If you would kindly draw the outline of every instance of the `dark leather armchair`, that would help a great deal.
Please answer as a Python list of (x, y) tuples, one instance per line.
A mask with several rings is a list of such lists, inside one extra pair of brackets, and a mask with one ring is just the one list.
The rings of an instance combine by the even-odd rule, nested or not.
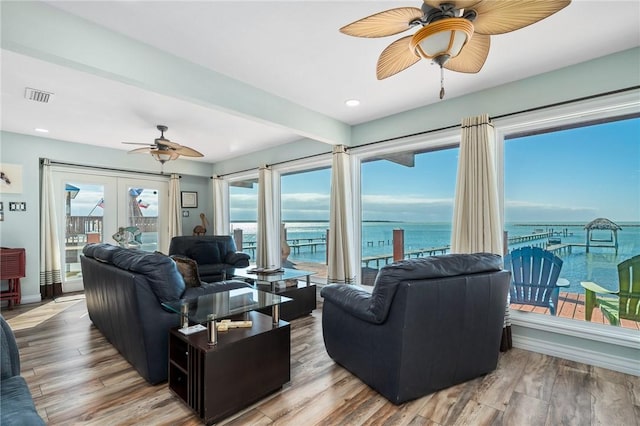
[(205, 282), (215, 282), (225, 279), (224, 273), (227, 269), (234, 268), (240, 268), (249, 266), (249, 255), (242, 252), (238, 252), (234, 240), (231, 236), (223, 235), (219, 235), (209, 236), (205, 235), (203, 236), (181, 236), (173, 237), (170, 243), (169, 251), (169, 255), (181, 255), (195, 260), (198, 265), (198, 270), (201, 280)]
[(496, 255), (484, 254), (457, 254), (407, 260), (385, 266), (379, 271), (371, 294), (356, 286), (340, 284), (327, 285), (320, 292), (324, 299), (322, 321), (325, 346), (330, 357), (392, 402), (398, 404), (474, 378), (494, 370), (497, 364), (510, 277), (510, 273), (502, 269), (502, 258)]

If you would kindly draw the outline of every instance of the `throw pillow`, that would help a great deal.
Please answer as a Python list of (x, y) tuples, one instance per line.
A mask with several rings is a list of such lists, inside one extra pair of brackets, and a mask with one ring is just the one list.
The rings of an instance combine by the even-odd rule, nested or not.
[(183, 277), (185, 284), (187, 288), (195, 287), (199, 287), (201, 285), (201, 281), (198, 270), (198, 266), (195, 260), (191, 259), (187, 257), (176, 255), (169, 256), (174, 260), (179, 271)]
[(199, 264), (203, 265), (208, 264), (217, 264), (222, 263), (220, 252), (217, 243), (213, 242), (201, 241), (197, 241), (193, 246), (189, 248), (186, 254), (190, 258), (194, 260)]

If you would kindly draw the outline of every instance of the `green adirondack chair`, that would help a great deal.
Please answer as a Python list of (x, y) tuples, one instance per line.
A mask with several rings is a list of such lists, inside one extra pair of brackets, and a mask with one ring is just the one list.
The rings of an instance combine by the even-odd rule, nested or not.
[(638, 322), (640, 321), (640, 255), (637, 255), (618, 264), (619, 291), (614, 291), (608, 290), (593, 282), (581, 282), (582, 287), (585, 289), (585, 320), (591, 321), (593, 309), (598, 306), (603, 314), (609, 321), (611, 325), (619, 325), (621, 319), (626, 319)]

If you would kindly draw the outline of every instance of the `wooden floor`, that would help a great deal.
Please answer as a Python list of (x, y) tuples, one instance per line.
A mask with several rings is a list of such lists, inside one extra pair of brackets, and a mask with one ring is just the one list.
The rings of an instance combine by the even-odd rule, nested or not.
[[(292, 321), (291, 382), (278, 392), (221, 423), (227, 425), (472, 425), (577, 425), (640, 426), (640, 378), (522, 350), (514, 349), (501, 355), (497, 370), (485, 376), (399, 406), (394, 406), (342, 368), (333, 363), (324, 350), (321, 329), (321, 311), (317, 310), (311, 315)], [(14, 329), (21, 352), (22, 372), (28, 383), (40, 415), (51, 425), (198, 425), (200, 420), (168, 390), (166, 383), (154, 386), (147, 384), (102, 336), (89, 320), (84, 299), (71, 300), (21, 306), (2, 312)]]

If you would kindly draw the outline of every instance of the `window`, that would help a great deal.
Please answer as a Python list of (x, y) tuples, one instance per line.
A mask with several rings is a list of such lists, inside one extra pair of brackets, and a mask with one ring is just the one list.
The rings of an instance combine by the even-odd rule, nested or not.
[[(557, 317), (585, 320), (584, 307), (585, 294), (581, 281), (592, 281), (607, 289), (618, 290), (617, 264), (640, 253), (640, 141), (640, 117), (620, 119), (543, 132), (539, 130), (533, 134), (508, 138), (504, 142), (504, 179), (505, 227), (509, 234), (509, 250), (524, 245), (534, 245), (556, 253), (563, 261), (560, 277), (568, 281), (569, 286), (561, 289)], [(596, 230), (588, 235), (585, 225), (600, 217), (622, 228), (618, 230)], [(549, 309), (524, 305), (511, 305), (516, 309), (549, 314)], [(595, 308), (591, 322), (609, 323), (599, 310)], [(640, 328), (637, 322), (622, 321), (621, 326), (636, 329)]]
[(230, 225), (239, 251), (243, 251), (251, 256), (251, 261), (255, 261), (256, 249), (257, 225), (258, 178), (253, 179), (235, 180), (229, 182), (229, 193)]
[(394, 238), (403, 237), (404, 243), (400, 245), (404, 253), (396, 251), (395, 256), (402, 258), (420, 257), (448, 253), (450, 246), (452, 214), (459, 148), (446, 147), (441, 149), (387, 153), (368, 158), (361, 164), (361, 194), (362, 200), (361, 215), (362, 219), (361, 236), (362, 283), (372, 285), (378, 269), (394, 260)]
[(281, 215), (283, 227), (283, 233), (281, 242), (284, 261), (282, 266), (304, 270), (310, 270), (316, 272), (314, 279), (326, 280), (327, 274), (327, 231), (329, 227), (329, 207), (331, 176), (331, 168), (321, 169), (283, 174), (281, 178)]

